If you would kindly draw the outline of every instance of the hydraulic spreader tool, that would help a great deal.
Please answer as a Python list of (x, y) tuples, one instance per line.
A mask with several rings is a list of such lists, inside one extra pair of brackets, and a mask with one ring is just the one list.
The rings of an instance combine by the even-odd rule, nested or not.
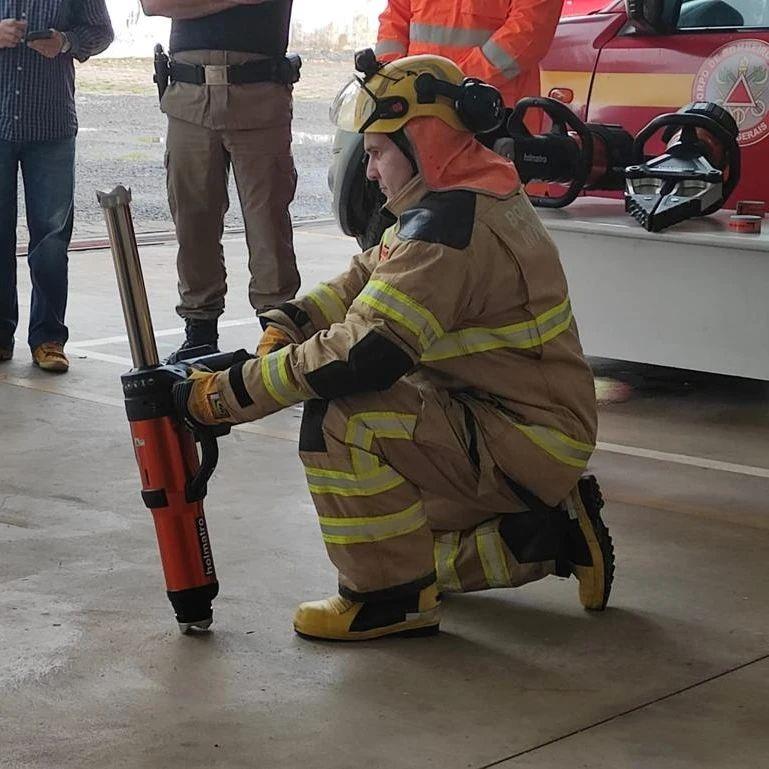
[[(677, 112), (657, 116), (635, 137), (633, 149), (633, 164), (625, 168), (626, 184), (625, 202), (627, 211), (647, 230), (657, 232), (689, 218), (711, 214), (720, 209), (735, 189), (740, 178), (741, 158), (738, 142), (739, 129), (735, 120), (727, 110), (713, 102), (692, 103)], [(647, 145), (661, 130), (666, 150), (655, 158), (647, 152)]]
[(206, 348), (185, 349), (183, 361), (177, 355), (162, 365), (159, 360), (130, 209), (131, 192), (120, 185), (109, 193), (96, 193), (106, 220), (134, 368), (121, 376), (126, 410), (142, 485), (141, 497), (153, 516), (168, 595), (181, 631), (209, 628), (213, 620), (212, 603), (219, 589), (203, 505), (208, 483), (218, 461), (217, 438), (229, 433), (229, 427), (205, 428), (187, 425), (181, 422), (174, 407), (172, 390), (175, 383), (186, 379), (191, 366), (221, 371), (249, 356), (244, 349), (233, 353), (206, 354)]
[[(523, 182), (547, 182), (557, 184), (558, 188), (549, 187), (547, 195), (529, 194), (534, 206), (556, 208), (567, 206), (585, 191), (603, 192), (624, 191), (625, 209), (647, 230), (656, 232), (691, 218), (710, 214), (722, 207), (736, 187), (740, 176), (740, 151), (737, 142), (738, 128), (730, 113), (715, 103), (703, 102), (689, 104), (677, 112), (657, 116), (634, 137), (618, 125), (585, 123), (568, 107), (550, 97), (523, 98), (508, 114), (505, 125), (489, 138), (479, 137), (497, 152), (513, 160)], [(530, 110), (542, 110), (552, 127), (546, 132), (536, 135), (529, 133), (525, 119)], [(650, 143), (660, 132), (665, 151), (656, 155), (649, 152)]]

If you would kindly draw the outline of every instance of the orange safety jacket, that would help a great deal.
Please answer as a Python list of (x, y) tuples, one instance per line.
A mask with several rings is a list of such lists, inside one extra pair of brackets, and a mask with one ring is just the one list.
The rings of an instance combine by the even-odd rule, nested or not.
[(467, 76), (480, 78), (499, 89), (507, 106), (512, 107), (524, 96), (540, 96), (539, 63), (550, 47), (561, 12), (563, 0), (389, 0), (386, 10), (379, 17), (380, 24), (376, 52), (379, 60), (390, 61), (407, 55), (424, 54), (437, 54), (453, 60)]

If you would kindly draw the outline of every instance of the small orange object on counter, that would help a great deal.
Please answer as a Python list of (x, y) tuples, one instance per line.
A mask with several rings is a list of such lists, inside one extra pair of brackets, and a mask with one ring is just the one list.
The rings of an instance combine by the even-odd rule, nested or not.
[(761, 233), (762, 217), (754, 215), (731, 215), (729, 222), (729, 228), (734, 231), (740, 233), (757, 234)]

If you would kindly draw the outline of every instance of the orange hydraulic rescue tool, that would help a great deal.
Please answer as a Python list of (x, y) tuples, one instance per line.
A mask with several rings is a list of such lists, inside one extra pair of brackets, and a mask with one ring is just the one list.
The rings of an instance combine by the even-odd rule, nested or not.
[[(134, 367), (121, 377), (127, 414), (142, 483), (142, 499), (153, 515), (168, 594), (181, 631), (209, 628), (213, 619), (212, 602), (219, 589), (202, 501), (207, 492), (207, 484), (219, 459), (216, 438), (230, 432), (228, 427), (192, 431), (178, 419), (173, 405), (172, 384), (186, 378), (192, 364), (219, 371), (248, 356), (245, 351), (222, 354), (197, 356), (177, 363), (160, 365), (130, 210), (131, 192), (120, 185), (110, 193), (96, 193), (106, 219)], [(199, 460), (196, 441), (202, 446)]]

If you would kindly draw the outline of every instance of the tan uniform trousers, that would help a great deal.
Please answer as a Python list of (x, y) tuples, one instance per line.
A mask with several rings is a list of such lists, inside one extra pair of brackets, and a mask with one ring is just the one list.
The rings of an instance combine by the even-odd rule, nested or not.
[[(227, 288), (226, 272), (221, 241), (225, 214), (229, 207), (228, 190), (229, 170), (233, 169), (245, 227), (250, 269), (249, 301), (257, 312), (294, 297), (300, 284), (293, 247), (293, 235), (289, 209), (295, 193), (297, 177), (291, 152), (292, 99), (290, 86), (274, 83), (258, 83), (234, 86), (173, 83), (163, 97), (162, 108), (169, 116), (166, 159), (168, 198), (179, 245), (177, 261), (180, 301), (176, 311), (184, 318), (213, 319), (223, 313)], [(207, 51), (180, 53), (174, 57), (180, 62), (199, 64), (236, 64), (259, 57), (252, 55)]]
[[(445, 392), (404, 379), (385, 392), (364, 394), (328, 401), (306, 401), (299, 448), (328, 554), (339, 572), (340, 591), (348, 597), (361, 600), (416, 589), (437, 579), (441, 592), (460, 592), (521, 585), (556, 572), (555, 554), (539, 559), (530, 517), (497, 470), (490, 466), (484, 446), (480, 446), (478, 464), (472, 455), (465, 408)], [(525, 542), (520, 543), (528, 554), (520, 561), (499, 534), (500, 524), (526, 519)]]

